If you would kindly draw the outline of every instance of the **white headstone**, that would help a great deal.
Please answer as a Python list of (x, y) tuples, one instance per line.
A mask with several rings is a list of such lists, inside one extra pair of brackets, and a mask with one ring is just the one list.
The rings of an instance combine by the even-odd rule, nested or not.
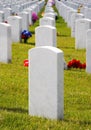
[(85, 11), (85, 18), (90, 19), (91, 19), (91, 8), (86, 8)]
[[(63, 7), (61, 3), (57, 5), (59, 6), (58, 7), (59, 15), (63, 17), (63, 10), (62, 12)], [(56, 5), (56, 7), (57, 7), (57, 6)]]
[(19, 42), (21, 39), (22, 25), (22, 18), (18, 16), (12, 16), (8, 17), (8, 22), (11, 26), (12, 34), (12, 41), (15, 42)]
[(10, 8), (5, 8), (4, 11), (4, 20), (7, 21), (7, 19), (10, 15), (11, 17), (12, 12), (12, 9)]
[(4, 23), (0, 23), (0, 31), (1, 29), (0, 34), (0, 62), (2, 62), (7, 63), (11, 61), (11, 52), (12, 54), (11, 49), (11, 41), (12, 43), (11, 38), (11, 26), (8, 24)]
[(54, 19), (55, 19), (55, 13), (46, 13), (45, 12), (44, 17), (50, 17)]
[(50, 7), (45, 9), (45, 13), (50, 13), (48, 12), (53, 13), (54, 13), (54, 12), (53, 8)]
[(91, 73), (91, 29), (89, 29), (87, 30), (86, 41), (86, 72)]
[(43, 26), (39, 26), (35, 28), (35, 42), (36, 46), (52, 46), (56, 47), (56, 28), (51, 26), (45, 25)]
[(87, 30), (91, 28), (91, 20), (87, 19), (78, 19), (80, 20), (76, 20), (75, 33), (75, 48), (78, 49), (85, 49), (86, 47), (86, 34)]
[(35, 12), (36, 12), (37, 15), (38, 13), (38, 6), (35, 4), (31, 6), (31, 9)]
[(33, 10), (31, 8), (28, 8), (24, 10), (27, 11), (29, 14), (29, 25), (32, 25), (32, 14)]
[(15, 5), (15, 14), (18, 14), (21, 10), (21, 6), (19, 5)]
[(72, 10), (73, 9), (68, 6), (65, 6), (64, 13), (65, 22), (67, 22), (68, 18), (68, 12)]
[(29, 26), (29, 13), (24, 11), (25, 12), (21, 12), (19, 15), (22, 19), (22, 32), (24, 30), (28, 30)]
[(75, 37), (75, 24), (76, 20), (84, 18), (84, 15), (80, 13), (73, 13), (71, 17), (71, 36), (74, 37)]
[(55, 26), (55, 20), (53, 18), (47, 17), (42, 17), (44, 18), (40, 18), (39, 23), (40, 21), (40, 25), (48, 25), (56, 27)]
[(63, 119), (64, 104), (63, 97), (64, 99), (63, 92), (64, 80), (64, 76), (63, 72), (64, 66), (63, 52), (60, 50), (54, 47), (51, 47), (47, 46), (45, 47), (38, 47), (34, 48), (29, 51), (29, 114), (34, 115), (32, 116), (37, 116), (44, 117), (52, 119)]
[(0, 22), (4, 22), (4, 12), (2, 11), (0, 11)]
[(71, 18), (72, 14), (76, 13), (77, 12), (73, 10), (69, 10), (68, 12), (67, 19), (67, 23), (68, 27), (71, 27)]

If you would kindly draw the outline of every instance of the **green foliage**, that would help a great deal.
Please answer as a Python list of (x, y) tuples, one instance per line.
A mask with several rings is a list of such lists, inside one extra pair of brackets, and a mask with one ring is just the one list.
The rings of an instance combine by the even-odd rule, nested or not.
[[(34, 117), (28, 114), (28, 68), (23, 66), (23, 61), (28, 58), (28, 51), (35, 46), (35, 27), (38, 26), (39, 22), (38, 20), (34, 25), (29, 27), (29, 30), (32, 32), (33, 36), (27, 41), (29, 42), (25, 44), (23, 43), (17, 43), (19, 44), (13, 43), (12, 46), (12, 63), (7, 64), (1, 63), (0, 64), (0, 130), (91, 130), (91, 75), (86, 73), (85, 70), (77, 69), (64, 70), (64, 119), (59, 121), (42, 118), (38, 117)], [(66, 63), (70, 60), (74, 58), (79, 60), (83, 62), (85, 62), (85, 56), (86, 58), (85, 50), (76, 50), (75, 47), (75, 39), (70, 37), (70, 28), (67, 27), (67, 25), (62, 18), (58, 16), (58, 18), (56, 22), (57, 32), (57, 47), (62, 50), (63, 50)]]

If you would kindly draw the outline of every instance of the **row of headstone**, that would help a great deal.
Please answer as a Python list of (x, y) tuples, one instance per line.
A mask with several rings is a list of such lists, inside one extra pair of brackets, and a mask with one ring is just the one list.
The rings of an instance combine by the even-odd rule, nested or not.
[[(32, 12), (36, 12), (38, 15), (39, 10), (40, 11), (37, 5), (32, 5), (31, 7), (24, 10), (23, 12), (19, 13), (19, 16), (11, 16), (7, 18), (7, 22), (11, 25), (12, 25), (12, 41), (15, 42), (20, 42), (21, 41), (21, 37), (20, 36), (22, 31), (24, 30), (28, 30), (30, 24), (31, 26), (32, 24)], [(44, 2), (43, 0), (43, 4), (44, 6)]]
[[(24, 11), (25, 12), (20, 13), (19, 16), (14, 15), (13, 17), (13, 15), (9, 16), (10, 14), (10, 12), (8, 12), (12, 10), (8, 10), (6, 8), (7, 11), (6, 12), (7, 17), (8, 15), (7, 19), (7, 23), (4, 23), (2, 19), (3, 17), (4, 19), (4, 16), (3, 11), (0, 11), (0, 31), (1, 29), (0, 34), (0, 42), (1, 40), (0, 45), (0, 62), (2, 62), (9, 63), (7, 62), (11, 61), (11, 53), (12, 49), (11, 48), (12, 44), (10, 43), (14, 42), (17, 43), (21, 41), (21, 32), (24, 30), (28, 30), (29, 24), (29, 13)], [(39, 4), (41, 4), (41, 8), (40, 9), (42, 8), (44, 4), (44, 0)], [(35, 7), (35, 5), (33, 5), (31, 6)], [(32, 8), (34, 9), (36, 8)], [(38, 11), (40, 11), (39, 9)]]
[(63, 0), (64, 3), (69, 6), (72, 7), (74, 6), (74, 8), (78, 7), (79, 5), (83, 5), (89, 8), (91, 8), (91, 0), (86, 0), (88, 1), (84, 0), (66, 0), (68, 1)]
[[(35, 30), (35, 48), (29, 50), (29, 113), (30, 115), (44, 117), (52, 119), (63, 119), (64, 103), (63, 95), (64, 77), (63, 71), (64, 69), (64, 60), (63, 51), (59, 50), (61, 49), (56, 48), (56, 33), (55, 20), (54, 13), (55, 13), (50, 5), (52, 4), (47, 4), (49, 5), (46, 5), (44, 17), (40, 19), (39, 25)], [(51, 14), (52, 12), (52, 16)]]
[(30, 7), (32, 5), (37, 3), (39, 1), (37, 0), (33, 0), (35, 1), (29, 0), (26, 1), (26, 0), (21, 1), (23, 0), (18, 1), (18, 0), (13, 1), (15, 0), (8, 0), (4, 2), (3, 0), (1, 3), (0, 10), (3, 10), (5, 8), (11, 8), (13, 12), (16, 12), (16, 14), (19, 10), (19, 12), (24, 10), (26, 8)]
[[(46, 6), (45, 9), (44, 15), (41, 19), (40, 17), (39, 24), (40, 26), (35, 29), (35, 42), (36, 46), (52, 46), (56, 47), (56, 34), (55, 19), (55, 13), (52, 7), (48, 6)], [(43, 38), (44, 39), (41, 38), (42, 36)]]
[[(44, 0), (40, 1), (36, 0), (34, 1), (30, 1), (30, 4), (29, 2), (25, 2), (24, 4), (28, 3), (26, 4), (28, 4), (28, 6), (22, 7), (21, 3), (20, 5), (13, 5), (13, 8), (12, 6), (10, 7), (5, 7), (2, 9), (0, 9), (1, 10), (0, 13), (0, 22), (8, 21), (7, 20), (7, 18), (12, 15), (18, 15), (25, 10), (28, 10), (30, 7), (34, 12), (38, 13), (44, 5), (45, 3), (45, 1)], [(22, 8), (22, 9), (21, 10), (21, 8)]]
[(86, 48), (86, 72), (91, 73), (91, 59), (90, 61), (91, 53), (91, 8), (88, 7), (91, 7), (91, 1), (86, 1), (88, 2), (88, 6), (86, 2), (85, 4), (85, 0), (84, 3), (82, 4), (87, 5), (87, 7), (83, 6), (85, 7), (81, 8), (81, 13), (83, 13), (85, 18), (86, 19), (81, 19), (76, 21), (76, 35), (77, 39), (76, 37), (76, 43), (75, 47), (78, 49), (82, 49)]
[(69, 4), (67, 4), (68, 2), (67, 3), (65, 2), (58, 1), (56, 0), (56, 6), (59, 12), (60, 16), (62, 16), (64, 18), (65, 22), (67, 22), (68, 27), (72, 28), (71, 29), (71, 36), (75, 38), (75, 49), (86, 49), (86, 72), (91, 73), (91, 61), (90, 59), (91, 51), (90, 47), (91, 48), (90, 42), (91, 42), (90, 38), (91, 36), (91, 14), (90, 16), (91, 12), (91, 9), (87, 7), (83, 7), (83, 5), (81, 9), (80, 8), (80, 13), (79, 11), (78, 13), (76, 9), (74, 12), (72, 4), (71, 5), (72, 8), (69, 7)]

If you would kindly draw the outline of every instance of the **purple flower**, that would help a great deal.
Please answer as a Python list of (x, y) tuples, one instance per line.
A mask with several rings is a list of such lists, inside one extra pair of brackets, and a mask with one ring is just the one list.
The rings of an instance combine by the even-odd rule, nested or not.
[(36, 13), (34, 12), (32, 12), (32, 19), (33, 23), (37, 21), (38, 19), (38, 17)]

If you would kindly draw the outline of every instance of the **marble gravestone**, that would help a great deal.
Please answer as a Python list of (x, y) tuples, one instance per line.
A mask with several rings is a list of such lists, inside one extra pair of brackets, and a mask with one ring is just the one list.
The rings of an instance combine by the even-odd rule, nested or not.
[(51, 8), (47, 8), (45, 9), (45, 13), (51, 12), (49, 13), (54, 13), (54, 10)]
[(12, 16), (8, 17), (8, 22), (11, 26), (12, 36), (12, 41), (15, 42), (20, 42), (21, 38), (22, 26), (22, 18), (18, 16)]
[(3, 30), (1, 31), (0, 32), (0, 62), (8, 63), (11, 62), (11, 58), (12, 57), (11, 54), (12, 56), (11, 52), (12, 54), (11, 49), (11, 44), (12, 46), (11, 42), (12, 44), (11, 37), (11, 26), (8, 24), (4, 23), (0, 23), (0, 30)]
[(67, 21), (68, 19), (68, 12), (72, 10), (73, 9), (67, 6), (63, 6), (65, 7), (63, 11), (64, 11), (63, 15), (64, 13), (64, 18), (65, 22), (69, 22)]
[(55, 21), (55, 16), (56, 18), (55, 13), (46, 13), (45, 12), (44, 17), (50, 17), (54, 19)]
[(4, 22), (4, 12), (2, 11), (0, 11), (0, 22)]
[(61, 4), (58, 4), (58, 8), (57, 6), (59, 13), (59, 15), (63, 17), (63, 10), (62, 12), (63, 8), (63, 4), (59, 3)]
[(90, 8), (86, 8), (85, 11), (85, 18), (90, 19), (91, 21), (91, 6)]
[(73, 10), (69, 10), (68, 12), (67, 19), (67, 23), (68, 27), (71, 27), (71, 18), (72, 14), (75, 14), (77, 12)]
[(7, 18), (12, 15), (12, 9), (10, 8), (5, 8), (4, 11), (4, 20), (7, 21)]
[(85, 19), (82, 19), (76, 20), (75, 31), (75, 48), (78, 49), (85, 49), (86, 47), (86, 31), (91, 28), (91, 20), (87, 19), (83, 18)]
[(36, 47), (32, 49), (29, 50), (29, 114), (33, 116), (37, 116), (42, 117), (53, 119), (63, 119), (64, 103), (63, 95), (64, 73), (63, 75), (64, 67), (63, 63), (64, 65), (63, 53), (61, 50), (54, 47), (48, 46), (44, 46), (40, 47)]
[(29, 28), (29, 13), (25, 11), (21, 12), (19, 15), (22, 19), (22, 32), (24, 30), (28, 30)]
[(53, 18), (49, 17), (42, 17), (44, 18), (40, 18), (39, 22), (41, 27), (41, 25), (48, 25), (56, 27), (55, 26), (55, 20)]
[(76, 20), (84, 18), (84, 15), (80, 13), (74, 13), (73, 15), (72, 13), (71, 20), (71, 37), (75, 37), (75, 24)]
[(45, 26), (39, 26), (35, 28), (35, 42), (36, 46), (52, 46), (56, 47), (56, 28), (48, 25), (43, 25)]
[(89, 29), (87, 30), (86, 41), (86, 71), (87, 73), (91, 73), (91, 29)]
[(33, 11), (34, 12), (37, 14), (38, 14), (38, 5), (35, 4), (30, 7)]
[(33, 10), (30, 8), (26, 8), (28, 9), (23, 10), (29, 13), (29, 25), (32, 25), (33, 24), (32, 19), (32, 14)]

